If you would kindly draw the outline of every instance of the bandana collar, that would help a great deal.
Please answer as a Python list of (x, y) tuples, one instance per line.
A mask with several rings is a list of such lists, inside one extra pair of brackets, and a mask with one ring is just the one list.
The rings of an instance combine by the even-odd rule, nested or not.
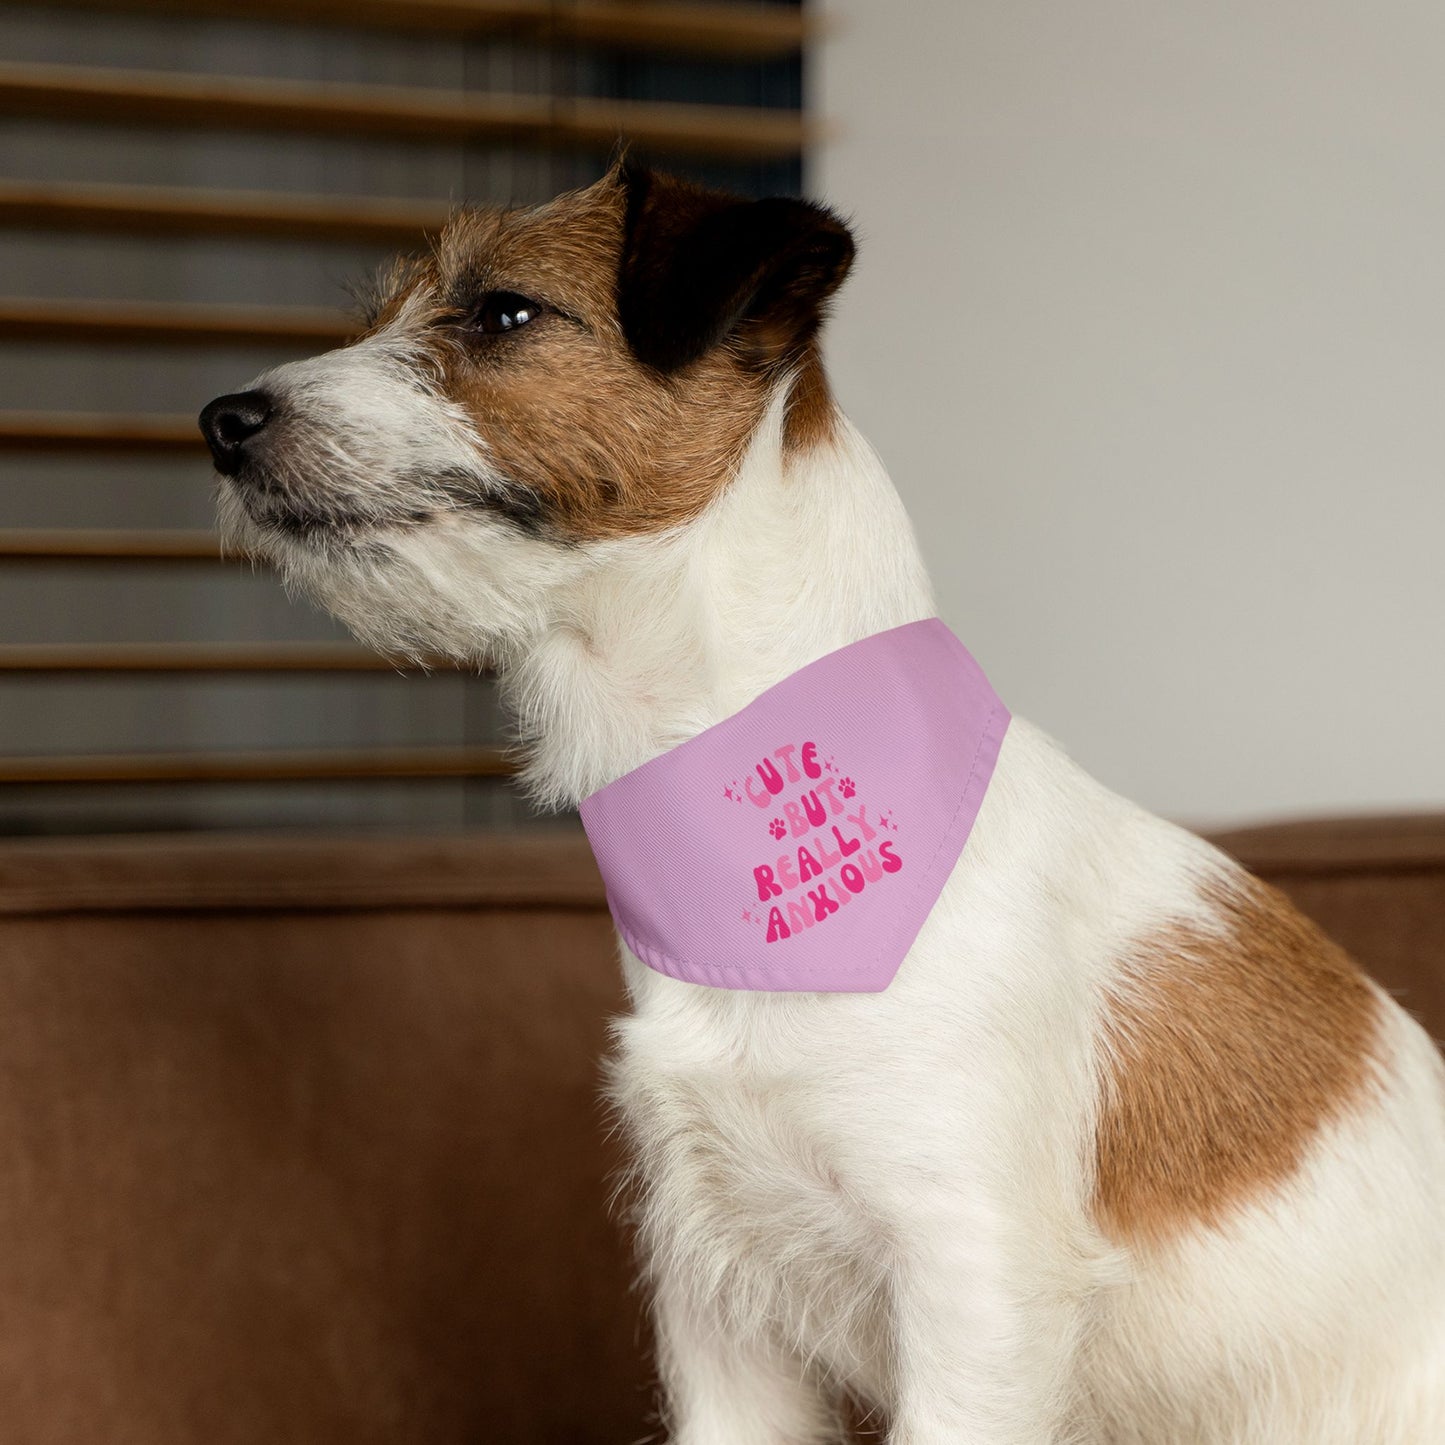
[(721, 988), (772, 991), (878, 992), (891, 983), (962, 852), (988, 786), (1010, 716), (967, 649), (935, 617), (869, 636), (803, 667), (732, 716), (602, 788), (581, 803), (580, 814), (606, 886), (610, 912), (625, 943), (646, 965), (679, 980)]

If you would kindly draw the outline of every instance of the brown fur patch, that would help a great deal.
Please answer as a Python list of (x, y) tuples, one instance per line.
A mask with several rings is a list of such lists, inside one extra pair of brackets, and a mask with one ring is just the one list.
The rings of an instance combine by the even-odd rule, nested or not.
[(784, 429), (784, 448), (786, 454), (794, 456), (833, 441), (837, 419), (836, 407), (816, 345), (811, 345), (796, 373), (794, 383), (787, 402)]
[(1378, 997), (1352, 961), (1275, 890), (1241, 873), (1209, 894), (1222, 926), (1217, 933), (1183, 921), (1143, 941), (1132, 963), (1129, 980), (1112, 1000), (1104, 1031), (1108, 1058), (1096, 1145), (1095, 1213), (1103, 1227), (1116, 1238), (1157, 1244), (1191, 1225), (1220, 1226), (1232, 1210), (1260, 1198), (1292, 1177), (1320, 1128), (1341, 1116), (1367, 1093), (1380, 1022)]
[[(769, 382), (730, 344), (722, 344), (677, 376), (662, 376), (633, 357), (618, 320), (616, 292), (625, 198), (611, 178), (533, 210), (462, 212), (443, 233), (433, 262), (408, 277), (405, 293), (387, 302), (383, 315), (421, 338), (433, 352), (445, 392), (469, 413), (497, 471), (535, 500), (540, 520), (565, 538), (584, 540), (655, 531), (684, 523), (698, 514), (731, 479), (768, 402)], [(476, 339), (446, 325), (486, 292), (514, 291), (544, 303), (548, 310), (514, 334)]]

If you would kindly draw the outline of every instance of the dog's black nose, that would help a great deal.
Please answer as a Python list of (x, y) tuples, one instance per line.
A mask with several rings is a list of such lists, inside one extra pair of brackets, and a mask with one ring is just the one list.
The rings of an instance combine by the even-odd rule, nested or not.
[(265, 427), (272, 414), (272, 398), (260, 390), (222, 396), (210, 402), (200, 413), (199, 424), (212, 455), (217, 470), (227, 476), (235, 475), (243, 464), (245, 444)]

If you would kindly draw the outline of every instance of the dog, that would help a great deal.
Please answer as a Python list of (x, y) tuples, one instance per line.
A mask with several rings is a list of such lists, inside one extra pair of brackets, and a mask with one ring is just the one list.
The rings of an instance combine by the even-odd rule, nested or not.
[[(1208, 844), (1110, 794), (1026, 721), (1012, 720), (969, 839), (890, 984), (879, 992), (752, 992), (677, 981), (621, 949), (632, 1014), (618, 1022), (610, 1088), (637, 1160), (641, 1249), (653, 1307), (666, 1422), (674, 1445), (811, 1445), (840, 1438), (840, 1412), (861, 1401), (897, 1445), (1418, 1445), (1445, 1439), (1445, 1072), (1425, 1032), (1291, 906)], [(389, 273), (359, 341), (269, 372), (201, 413), (218, 474), (222, 530), (386, 653), (494, 666), (518, 724), (528, 786), (547, 805), (574, 805), (740, 713), (771, 688), (836, 650), (934, 615), (930, 586), (906, 515), (878, 458), (833, 403), (820, 357), (819, 328), (855, 254), (848, 226), (828, 209), (793, 199), (735, 199), (622, 160), (598, 183), (533, 209), (459, 211), (429, 254)]]

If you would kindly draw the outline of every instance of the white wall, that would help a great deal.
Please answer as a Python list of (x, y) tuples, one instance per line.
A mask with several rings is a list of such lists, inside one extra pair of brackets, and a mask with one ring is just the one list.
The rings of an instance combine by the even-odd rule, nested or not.
[(1045, 726), (1102, 780), (1164, 814), (1201, 823), (1327, 811), (1445, 806), (1445, 6), (1396, 0), (1243, 0), (1074, 4), (1059, 0), (826, 0), (836, 28), (813, 68), (811, 103), (841, 126), (842, 139), (821, 149), (809, 186), (854, 218), (863, 248), (830, 330), (829, 359), (839, 397), (882, 452), (912, 512), (940, 590), (941, 608), (1016, 711)]

